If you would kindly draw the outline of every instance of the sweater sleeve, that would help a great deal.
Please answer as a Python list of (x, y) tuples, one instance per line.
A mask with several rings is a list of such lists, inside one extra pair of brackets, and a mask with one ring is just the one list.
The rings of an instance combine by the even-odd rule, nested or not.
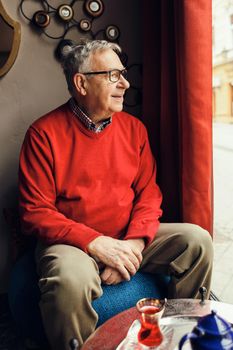
[(89, 242), (101, 235), (99, 232), (81, 223), (76, 222), (63, 215), (56, 207), (56, 186), (54, 178), (54, 168), (53, 155), (50, 143), (45, 133), (39, 132), (31, 127), (27, 133), (20, 153), (19, 176), (19, 202), (22, 231), (26, 234), (35, 236), (48, 244), (57, 244), (61, 243), (76, 246), (85, 251)]
[(142, 124), (142, 133), (140, 149), (140, 160), (139, 167), (133, 186), (135, 193), (135, 198), (127, 233), (124, 239), (132, 239), (141, 238), (145, 239), (147, 245), (152, 241), (159, 227), (159, 219), (162, 214), (162, 211), (160, 207), (162, 200), (162, 194), (156, 182), (156, 164), (151, 151), (146, 129)]

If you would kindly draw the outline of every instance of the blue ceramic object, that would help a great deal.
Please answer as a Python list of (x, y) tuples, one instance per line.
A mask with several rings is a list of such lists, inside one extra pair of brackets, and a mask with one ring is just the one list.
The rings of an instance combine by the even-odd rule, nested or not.
[(203, 317), (199, 320), (197, 325), (192, 332), (185, 335), (181, 339), (179, 345), (179, 350), (181, 350), (184, 344), (188, 340), (190, 340), (191, 346), (193, 350), (233, 350), (233, 331), (230, 324), (225, 320), (217, 315), (216, 311), (212, 311), (209, 315)]

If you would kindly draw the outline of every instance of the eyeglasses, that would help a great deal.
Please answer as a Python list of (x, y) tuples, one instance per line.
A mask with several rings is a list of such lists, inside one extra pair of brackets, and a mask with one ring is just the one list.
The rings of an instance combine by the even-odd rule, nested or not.
[(109, 81), (114, 83), (119, 81), (121, 76), (122, 75), (126, 80), (127, 78), (127, 69), (124, 68), (123, 70), (115, 69), (107, 71), (103, 71), (91, 72), (82, 73), (80, 74), (87, 75), (91, 75), (104, 74), (108, 74), (108, 77)]

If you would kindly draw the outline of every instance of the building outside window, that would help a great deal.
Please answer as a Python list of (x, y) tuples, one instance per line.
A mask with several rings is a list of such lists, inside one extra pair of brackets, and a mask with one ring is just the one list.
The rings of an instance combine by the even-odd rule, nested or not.
[(233, 123), (233, 0), (213, 0), (213, 114), (214, 120), (221, 122), (228, 122)]
[(217, 296), (224, 302), (233, 303), (233, 266), (232, 262), (233, 250), (233, 155), (233, 0), (212, 0), (213, 10), (213, 23), (212, 27), (213, 33), (213, 86), (212, 90), (213, 102), (213, 153), (214, 187), (214, 248), (215, 252), (213, 277), (212, 284), (212, 289)]

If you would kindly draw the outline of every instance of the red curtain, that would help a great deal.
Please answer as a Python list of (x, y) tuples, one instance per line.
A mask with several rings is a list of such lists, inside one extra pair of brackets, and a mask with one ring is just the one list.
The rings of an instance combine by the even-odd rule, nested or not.
[(213, 214), (212, 197), (212, 90), (212, 43), (211, 0), (198, 0), (194, 1), (186, 0), (148, 0), (143, 2), (143, 52), (143, 120), (148, 129), (152, 149), (157, 160), (158, 170), (158, 182), (164, 195), (163, 206), (164, 213), (163, 222), (189, 222), (198, 224), (212, 233)]

